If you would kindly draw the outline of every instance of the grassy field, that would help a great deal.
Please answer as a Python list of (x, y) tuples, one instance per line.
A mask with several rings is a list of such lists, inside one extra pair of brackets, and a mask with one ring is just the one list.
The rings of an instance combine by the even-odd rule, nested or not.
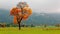
[(60, 30), (45, 30), (42, 28), (33, 28), (29, 27), (25, 28), (27, 27), (22, 27), (21, 30), (17, 30), (19, 29), (16, 27), (10, 27), (6, 28), (0, 28), (0, 34), (60, 34)]

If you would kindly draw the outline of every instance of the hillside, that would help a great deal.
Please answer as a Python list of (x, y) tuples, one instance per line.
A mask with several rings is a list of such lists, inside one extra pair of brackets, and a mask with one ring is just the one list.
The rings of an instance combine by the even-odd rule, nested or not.
[[(28, 19), (29, 20), (21, 21), (25, 24), (31, 24), (38, 25), (43, 24), (47, 24), (51, 25), (60, 23), (60, 14), (58, 13), (42, 13), (38, 14), (34, 12), (33, 13)], [(11, 16), (9, 16), (9, 10), (1, 9), (0, 10), (0, 23), (13, 23), (13, 17)]]

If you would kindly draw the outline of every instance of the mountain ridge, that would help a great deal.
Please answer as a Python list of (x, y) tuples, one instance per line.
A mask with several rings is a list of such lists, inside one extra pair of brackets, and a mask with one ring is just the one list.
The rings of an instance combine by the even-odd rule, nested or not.
[[(60, 24), (60, 14), (56, 13), (42, 13), (38, 14), (34, 12), (33, 11), (32, 15), (28, 18), (29, 19), (24, 21), (23, 19), (22, 23), (27, 24), (32, 24), (36, 25), (45, 24), (53, 25), (54, 24)], [(3, 22), (10, 24), (8, 23), (13, 23), (13, 16), (8, 16), (10, 15), (9, 11), (10, 12), (9, 10), (1, 9), (0, 10), (0, 23), (5, 23)]]

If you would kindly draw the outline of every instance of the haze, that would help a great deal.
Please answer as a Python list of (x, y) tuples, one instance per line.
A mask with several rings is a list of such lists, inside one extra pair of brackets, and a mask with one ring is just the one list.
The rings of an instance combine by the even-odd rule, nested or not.
[(60, 13), (60, 0), (0, 0), (0, 8), (6, 9), (10, 9), (9, 10), (17, 5), (18, 2), (23, 1), (27, 2), (31, 8), (32, 8), (33, 12), (42, 13), (40, 12), (45, 13)]

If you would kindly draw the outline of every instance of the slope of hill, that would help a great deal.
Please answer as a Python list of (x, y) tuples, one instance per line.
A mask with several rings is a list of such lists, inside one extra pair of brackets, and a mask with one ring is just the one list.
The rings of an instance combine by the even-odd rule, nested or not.
[(2, 23), (6, 22), (7, 24), (8, 22), (11, 23), (12, 22), (12, 18), (14, 17), (9, 16), (9, 11), (10, 10), (0, 9), (0, 22)]
[[(53, 25), (54, 24), (60, 23), (60, 14), (56, 13), (42, 13), (38, 14), (33, 12), (33, 14), (27, 19), (29, 20), (21, 21), (25, 24), (32, 24), (36, 25), (45, 24)], [(0, 10), (0, 23), (5, 23), (3, 22), (8, 23), (12, 23), (13, 21), (13, 17), (11, 16), (9, 16), (9, 10), (1, 9)]]

